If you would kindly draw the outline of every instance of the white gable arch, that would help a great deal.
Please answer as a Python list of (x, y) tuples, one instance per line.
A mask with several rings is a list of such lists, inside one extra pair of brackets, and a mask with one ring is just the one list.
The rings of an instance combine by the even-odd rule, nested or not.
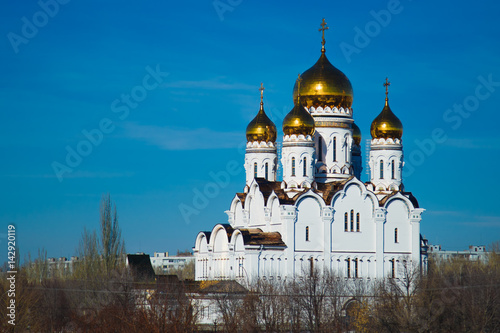
[(200, 254), (204, 254), (208, 253), (208, 241), (205, 232), (202, 232), (198, 233), (195, 243), (195, 252), (197, 252)]
[(215, 253), (227, 253), (229, 248), (228, 246), (229, 242), (226, 230), (221, 224), (215, 226), (212, 232), (210, 239), (210, 245), (212, 246), (214, 254)]
[(239, 230), (236, 230), (233, 234), (231, 238), (231, 243), (235, 252), (244, 252), (245, 248), (244, 247), (244, 243), (243, 236)]

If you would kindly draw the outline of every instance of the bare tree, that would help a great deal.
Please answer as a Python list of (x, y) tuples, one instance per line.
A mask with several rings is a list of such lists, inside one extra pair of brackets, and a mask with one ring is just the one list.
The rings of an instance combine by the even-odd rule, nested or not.
[(102, 274), (102, 265), (99, 251), (98, 240), (97, 234), (95, 230), (91, 232), (85, 227), (78, 245), (77, 254), (80, 260), (75, 264), (74, 271), (74, 276), (81, 279), (91, 277)]
[(264, 280), (262, 279), (249, 286), (251, 291), (245, 298), (244, 307), (244, 326), (247, 331), (257, 331), (261, 328), (268, 332), (277, 332), (281, 330), (289, 329), (290, 323), (290, 317), (289, 313), (290, 305), (290, 296), (287, 292), (287, 283), (282, 280), (271, 279)]
[(101, 198), (100, 216), (100, 226), (101, 232), (100, 245), (100, 249), (104, 262), (105, 271), (109, 273), (111, 271), (116, 268), (119, 263), (120, 258), (125, 254), (125, 244), (121, 237), (121, 230), (119, 227), (116, 206), (111, 200), (109, 193)]
[(341, 314), (342, 306), (347, 290), (345, 280), (337, 277), (334, 273), (328, 270), (321, 272), (317, 267), (308, 272), (304, 272), (301, 277), (292, 281), (290, 285), (293, 292), (292, 302), (298, 307), (301, 318), (305, 318), (300, 322), (292, 318), (293, 326), (294, 330), (305, 328), (312, 332), (335, 332), (341, 330)]
[(420, 270), (417, 264), (412, 262), (407, 256), (399, 258), (398, 272), (397, 277), (388, 277), (382, 280), (378, 281), (375, 291), (376, 298), (374, 306), (374, 317), (377, 330), (390, 332), (409, 331), (415, 331), (418, 327), (420, 321), (418, 317), (420, 302), (419, 296), (421, 281)]

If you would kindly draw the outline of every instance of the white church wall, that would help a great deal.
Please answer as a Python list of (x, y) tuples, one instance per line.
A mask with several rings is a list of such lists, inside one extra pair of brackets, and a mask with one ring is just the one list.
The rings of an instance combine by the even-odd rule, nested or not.
[(399, 198), (395, 200), (391, 200), (387, 205), (386, 223), (384, 224), (385, 252), (390, 252), (407, 253), (411, 252), (412, 239), (411, 238), (411, 226), (409, 220), (410, 211), (407, 203)]
[(281, 224), (281, 218), (280, 205), (279, 200), (275, 194), (270, 196), (267, 207), (268, 206), (269, 207), (271, 212), (271, 216), (270, 221), (271, 225)]
[(249, 220), (248, 227), (265, 227), (266, 225), (265, 213), (264, 209), (265, 204), (263, 195), (262, 195), (257, 184), (253, 183), (250, 188), (249, 192), (245, 201), (245, 210), (248, 212), (249, 216), (248, 215)]
[[(369, 195), (365, 195), (360, 188), (360, 182), (355, 182), (346, 186), (345, 192), (338, 195), (332, 200), (332, 205), (334, 209), (334, 220), (331, 231), (332, 235), (332, 251), (344, 251), (371, 252), (376, 250), (375, 245), (375, 225), (373, 217), (375, 197)], [(345, 218), (347, 212), (347, 232), (345, 226)], [(359, 232), (358, 229), (358, 213), (359, 215)]]
[(195, 242), (195, 249), (194, 253), (195, 259), (195, 279), (198, 280), (204, 279), (208, 277), (208, 269), (209, 271), (208, 262), (208, 244), (207, 239), (204, 233), (199, 233)]
[(212, 270), (209, 274), (212, 278), (221, 279), (229, 278), (229, 243), (226, 231), (223, 227), (219, 225), (212, 232), (210, 243), (213, 249)]
[(244, 226), (244, 221), (243, 217), (244, 217), (243, 211), (243, 207), (240, 200), (236, 204), (234, 211), (234, 225), (237, 226)]
[(297, 205), (297, 217), (294, 228), (294, 239), (295, 251), (324, 251), (323, 230), (323, 226), (321, 216), (322, 206), (318, 199), (312, 196), (307, 196), (302, 198), (301, 198)]

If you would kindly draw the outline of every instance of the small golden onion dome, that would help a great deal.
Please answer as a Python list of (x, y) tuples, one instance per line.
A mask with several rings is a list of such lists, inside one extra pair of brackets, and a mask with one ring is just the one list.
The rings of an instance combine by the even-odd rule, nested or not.
[(359, 146), (361, 142), (362, 137), (360, 129), (355, 123), (352, 123), (353, 137), (353, 139), (356, 145)]
[(246, 137), (248, 142), (260, 141), (270, 142), (276, 142), (277, 134), (277, 130), (275, 125), (269, 118), (266, 114), (263, 107), (263, 102), (261, 102), (260, 109), (258, 113), (255, 118), (251, 121), (247, 127), (246, 132)]
[(401, 140), (403, 133), (403, 126), (401, 122), (397, 116), (393, 113), (389, 106), (388, 99), (386, 97), (385, 105), (383, 109), (379, 115), (374, 119), (371, 125), (370, 131), (372, 138), (376, 139), (384, 138), (386, 139), (391, 138), (395, 139), (396, 138)]
[[(319, 60), (313, 66), (304, 72), (301, 76), (303, 80), (300, 86), (300, 94), (304, 104), (308, 108), (312, 106), (316, 107), (320, 106), (339, 107), (350, 108), (353, 100), (353, 92), (351, 84), (349, 80), (345, 74), (331, 64), (327, 58), (323, 49)], [(294, 102), (298, 94), (297, 84), (295, 84), (293, 94)]]
[(296, 103), (293, 108), (285, 117), (283, 121), (283, 127), (282, 125), (284, 135), (301, 135), (301, 134), (305, 136), (314, 134), (315, 128), (314, 118), (311, 115), (305, 108), (302, 104), (299, 96)]

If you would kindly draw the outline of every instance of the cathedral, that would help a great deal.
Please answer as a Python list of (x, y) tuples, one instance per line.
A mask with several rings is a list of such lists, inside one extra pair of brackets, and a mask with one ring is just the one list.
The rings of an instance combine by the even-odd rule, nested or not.
[[(422, 210), (411, 192), (405, 191), (402, 181), (403, 155), (403, 125), (389, 105), (388, 89), (390, 82), (385, 81), (385, 102), (379, 115), (375, 117), (370, 127), (371, 140), (369, 160), (370, 181), (363, 183), (360, 179), (362, 169), (361, 148), (361, 131), (354, 121), (352, 105), (353, 91), (350, 81), (342, 72), (331, 64), (326, 55), (324, 33), (327, 28), (324, 19), (320, 30), (323, 34), (321, 53), (316, 63), (298, 77), (293, 90), (294, 107), (283, 119), (282, 128), (283, 132), (281, 157), (277, 149), (277, 129), (264, 110), (262, 84), (260, 108), (246, 130), (247, 145), (244, 164), (246, 175), (246, 182), (242, 193), (236, 193), (230, 204), (227, 223), (216, 224), (211, 231), (198, 232), (194, 248), (196, 280), (232, 279), (244, 282), (260, 279), (280, 280), (306, 274), (313, 269), (330, 270), (346, 278), (366, 278), (399, 277), (403, 263), (424, 271), (426, 264), (425, 251), (421, 253), (420, 225)], [(277, 178), (278, 162), (284, 172), (280, 182)]]

